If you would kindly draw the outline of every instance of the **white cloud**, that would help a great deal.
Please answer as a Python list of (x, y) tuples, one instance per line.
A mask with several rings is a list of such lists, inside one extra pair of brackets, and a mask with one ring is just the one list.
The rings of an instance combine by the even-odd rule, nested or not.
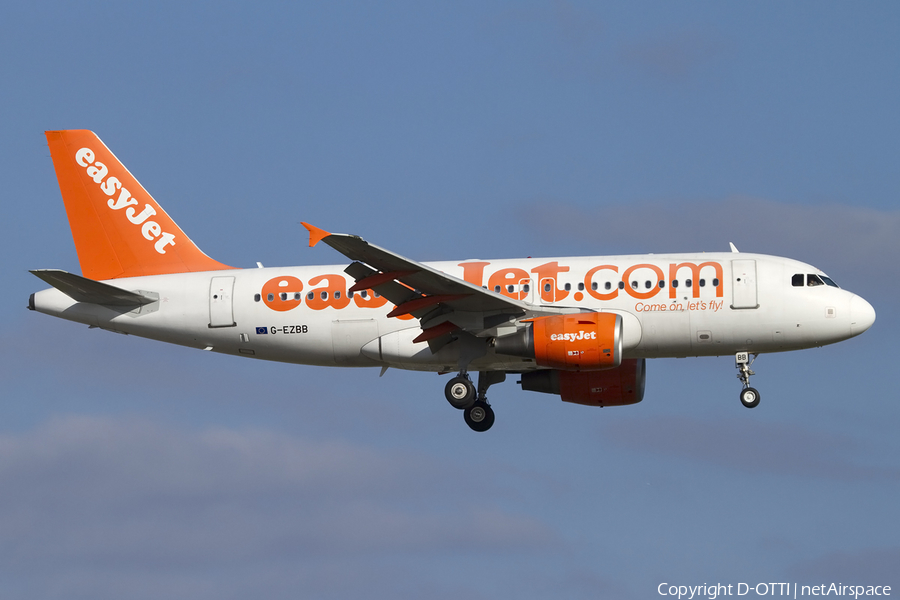
[(802, 429), (796, 426), (742, 419), (718, 420), (699, 419), (685, 416), (622, 419), (614, 424), (606, 422), (602, 425), (602, 438), (630, 450), (647, 452), (699, 462), (745, 473), (786, 475), (796, 478), (820, 478), (843, 481), (900, 481), (900, 468), (871, 466), (853, 460), (855, 456), (865, 455), (866, 448), (848, 436)]
[[(484, 475), (468, 473), (430, 458), (336, 440), (313, 441), (264, 430), (246, 431), (217, 428), (195, 433), (139, 419), (69, 417), (56, 419), (26, 433), (0, 436), (0, 560), (33, 597), (54, 597), (53, 581), (65, 580), (84, 587), (93, 576), (92, 598), (133, 596), (151, 571), (156, 591), (183, 584), (198, 592), (184, 597), (217, 597), (240, 571), (247, 582), (280, 565), (296, 578), (292, 563), (325, 587), (322, 572), (347, 561), (361, 560), (370, 565), (387, 556), (441, 560), (464, 554), (503, 555), (540, 552), (556, 546), (559, 540), (544, 523), (501, 507), (505, 494)], [(353, 574), (340, 573), (341, 585), (365, 587), (366, 582)], [(321, 566), (313, 577), (310, 564)], [(279, 585), (287, 580), (280, 570)]]

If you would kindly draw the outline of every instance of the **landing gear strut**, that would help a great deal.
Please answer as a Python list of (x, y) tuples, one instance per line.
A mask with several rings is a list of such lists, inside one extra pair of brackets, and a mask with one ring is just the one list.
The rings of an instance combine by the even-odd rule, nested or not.
[(459, 375), (450, 380), (445, 387), (445, 395), (450, 404), (456, 408), (464, 411), (464, 420), (471, 429), (478, 432), (484, 432), (491, 428), (495, 420), (494, 413), (487, 400), (486, 393), (490, 385), (504, 381), (506, 376), (505, 372), (489, 371), (479, 372), (478, 384), (477, 389), (465, 371), (461, 371)]
[(739, 371), (738, 377), (743, 384), (743, 388), (740, 394), (740, 400), (743, 405), (748, 408), (754, 408), (760, 403), (760, 394), (756, 389), (750, 386), (750, 376), (756, 374), (749, 368), (752, 363), (757, 358), (758, 354), (753, 354), (751, 359), (747, 352), (740, 352), (735, 355), (736, 367)]

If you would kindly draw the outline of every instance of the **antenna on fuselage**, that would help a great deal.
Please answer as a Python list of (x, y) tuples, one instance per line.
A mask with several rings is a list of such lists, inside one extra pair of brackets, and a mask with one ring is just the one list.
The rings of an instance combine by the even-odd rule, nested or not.
[(739, 251), (736, 247), (732, 242), (729, 242), (729, 243), (731, 250), (732, 253), (739, 253)]

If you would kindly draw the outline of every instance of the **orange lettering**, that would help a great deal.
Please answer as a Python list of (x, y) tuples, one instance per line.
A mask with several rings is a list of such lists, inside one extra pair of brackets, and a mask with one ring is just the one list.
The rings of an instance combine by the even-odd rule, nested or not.
[[(489, 289), (495, 291), (499, 286), (502, 295), (518, 300), (522, 300), (528, 295), (524, 290), (524, 285), (530, 281), (528, 273), (522, 269), (514, 268), (507, 268), (498, 271), (491, 275), (488, 285)], [(511, 293), (508, 288), (511, 284), (513, 290)]]
[(474, 262), (461, 263), (457, 266), (463, 267), (463, 279), (468, 282), (480, 287), (483, 286), (483, 273), (486, 266), (490, 264), (489, 262), (479, 261)]
[[(693, 298), (699, 298), (700, 292), (700, 287), (698, 283), (702, 268), (710, 266), (715, 269), (715, 276), (718, 280), (718, 285), (716, 285), (716, 297), (723, 297), (723, 272), (721, 264), (713, 262), (705, 262), (698, 265), (694, 263), (686, 262), (677, 264), (670, 264), (669, 274), (670, 282), (676, 280), (678, 272), (681, 268), (688, 267), (691, 271), (691, 275), (693, 279)], [(669, 298), (675, 298), (677, 294), (677, 289), (670, 284)]]
[[(557, 284), (558, 276), (559, 272), (569, 272), (569, 267), (559, 265), (555, 260), (554, 262), (546, 263), (531, 269), (531, 273), (536, 273), (540, 288), (541, 299), (546, 302), (552, 302), (561, 300), (567, 297), (569, 292), (559, 288)], [(550, 290), (546, 290), (544, 283), (548, 279), (552, 281)]]
[(336, 274), (327, 274), (318, 276), (309, 279), (309, 285), (315, 285), (325, 281), (327, 285), (311, 290), (312, 298), (307, 299), (307, 305), (314, 310), (321, 310), (329, 306), (338, 309), (344, 309), (350, 302), (346, 289), (346, 281), (344, 277)]
[(617, 297), (619, 291), (617, 286), (613, 286), (613, 290), (608, 293), (600, 293), (594, 290), (593, 285), (593, 277), (595, 273), (601, 270), (611, 270), (618, 273), (618, 267), (613, 265), (600, 265), (588, 271), (585, 276), (584, 281), (585, 288), (591, 296), (599, 300), (611, 300)]
[[(646, 263), (642, 263), (631, 266), (622, 274), (622, 278), (625, 283), (625, 291), (634, 298), (641, 299), (648, 299), (658, 294), (661, 289), (658, 282), (664, 281), (664, 275), (661, 269), (654, 265)], [(644, 292), (640, 292), (632, 287), (630, 279), (631, 274), (636, 270), (644, 268), (653, 270), (657, 277), (656, 280), (651, 282), (651, 288)]]
[(297, 296), (303, 289), (303, 284), (298, 278), (290, 276), (277, 277), (266, 282), (261, 289), (262, 300), (270, 309), (281, 312), (290, 310), (298, 306), (302, 302)]
[[(353, 298), (356, 305), (362, 308), (379, 308), (383, 306), (387, 303), (387, 299), (382, 296), (375, 297), (373, 290), (369, 289), (354, 293), (354, 298)], [(363, 297), (362, 293), (366, 293), (365, 297)]]

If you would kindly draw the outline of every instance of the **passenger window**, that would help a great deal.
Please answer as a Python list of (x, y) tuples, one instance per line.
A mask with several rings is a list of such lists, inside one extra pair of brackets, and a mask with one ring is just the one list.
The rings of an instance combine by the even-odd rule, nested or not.
[(677, 288), (678, 286), (678, 280), (676, 279), (677, 280), (673, 280), (671, 284), (673, 288)]
[(500, 293), (501, 291), (501, 286), (497, 285), (494, 288), (494, 292), (496, 293)]
[[(591, 285), (591, 289), (596, 291), (597, 290), (599, 286), (598, 286), (597, 282), (592, 282)], [(606, 284), (606, 289), (609, 289), (610, 285), (608, 281)]]
[(612, 286), (611, 282), (607, 281), (605, 284), (604, 288), (607, 290), (609, 290), (613, 287)]
[(507, 290), (509, 293), (513, 293), (514, 291), (514, 285), (511, 284), (507, 286)]
[(309, 292), (307, 295), (307, 299), (309, 300), (313, 300), (314, 298), (314, 292)]
[(335, 291), (334, 293), (334, 297), (335, 299), (339, 299), (341, 296), (341, 292), (339, 291)]
[(702, 278), (698, 280), (700, 281), (698, 282), (700, 287), (705, 287), (705, 279)]
[(270, 302), (274, 301), (274, 294), (270, 293), (267, 296), (267, 300)]
[(687, 288), (691, 288), (692, 286), (692, 281), (691, 279), (687, 279), (686, 278), (685, 285)]
[(349, 291), (348, 294), (348, 298), (352, 298), (351, 299), (354, 297), (354, 293), (353, 291)]
[(804, 286), (804, 274), (796, 274), (792, 276), (791, 282), (792, 286), (796, 287), (800, 287)]
[(713, 286), (718, 287), (719, 285), (719, 280), (718, 278), (714, 278), (712, 281)]
[(631, 284), (632, 289), (638, 289), (638, 282), (636, 281), (632, 281)]
[(652, 282), (648, 280), (646, 281), (645, 282), (645, 287), (646, 289), (650, 289), (652, 286)]
[(564, 286), (565, 291), (570, 291), (571, 289), (571, 285), (570, 283), (566, 283)]
[(528, 284), (524, 284), (523, 289), (525, 293), (529, 293), (530, 291), (530, 285)]
[(544, 292), (550, 292), (551, 290), (551, 284), (549, 283), (545, 283), (544, 286)]
[(281, 301), (286, 301), (287, 299), (287, 293), (283, 292), (281, 294), (280, 292), (280, 297)]
[(259, 294), (255, 294), (254, 299), (255, 302), (257, 302), (261, 301), (261, 295)]
[(323, 291), (320, 293), (320, 297), (322, 300), (326, 300), (328, 297), (328, 293), (327, 291)]
[(665, 281), (661, 280), (660, 279), (658, 284), (660, 288), (664, 288), (665, 286)]
[(581, 283), (581, 281), (578, 285), (578, 289), (579, 291), (583, 291), (585, 288), (584, 283)]
[(619, 289), (622, 290), (625, 288), (625, 284), (624, 281), (620, 281), (618, 284)]

